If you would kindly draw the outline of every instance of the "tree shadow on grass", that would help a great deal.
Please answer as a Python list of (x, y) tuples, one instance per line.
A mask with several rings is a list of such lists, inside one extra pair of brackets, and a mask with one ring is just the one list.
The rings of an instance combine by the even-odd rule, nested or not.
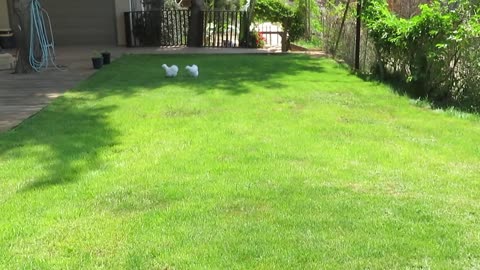
[(468, 113), (479, 114), (474, 108), (471, 103), (463, 103), (459, 101), (455, 101), (445, 96), (444, 98), (436, 100), (430, 97), (426, 96), (424, 91), (420, 83), (410, 82), (405, 81), (401, 75), (395, 74), (386, 74), (383, 79), (378, 76), (370, 74), (361, 74), (355, 74), (364, 81), (387, 85), (396, 94), (400, 96), (404, 96), (416, 101), (416, 104), (420, 104), (426, 108), (446, 110), (453, 108), (457, 111)]
[[(192, 90), (201, 95), (213, 89), (227, 91), (233, 95), (249, 94), (253, 84), (269, 89), (275, 90), (286, 86), (282, 81), (285, 77), (295, 75), (304, 72), (324, 72), (324, 68), (319, 60), (306, 55), (133, 55), (128, 55), (118, 60), (101, 72), (96, 74), (87, 82), (81, 85), (83, 89), (94, 92), (100, 98), (111, 95), (119, 95), (126, 96), (135, 95), (138, 88), (151, 89), (157, 89), (168, 85), (181, 86)], [(168, 65), (176, 64), (179, 68), (179, 72), (177, 78), (166, 78), (164, 70), (160, 67), (164, 63)], [(184, 66), (194, 64), (199, 65), (200, 75), (197, 79), (188, 76)], [(104, 91), (107, 82), (109, 91)]]
[[(316, 60), (304, 55), (275, 56), (231, 55), (227, 56), (211, 55), (168, 55), (142, 55), (140, 56), (127, 56), (117, 61), (78, 86), (72, 93), (60, 98), (32, 118), (27, 120), (14, 130), (0, 135), (0, 160), (27, 160), (22, 176), (25, 183), (20, 192), (43, 189), (51, 186), (68, 184), (80, 180), (86, 173), (103, 168), (104, 158), (98, 154), (115, 145), (119, 132), (107, 122), (107, 115), (117, 108), (113, 106), (104, 106), (99, 100), (105, 97), (117, 95), (126, 97), (137, 94), (139, 89), (152, 90), (165, 86), (174, 85), (203, 94), (213, 89), (227, 91), (233, 95), (248, 94), (253, 87), (257, 86), (275, 90), (285, 86), (285, 77), (305, 72), (323, 72), (323, 66)], [(178, 65), (181, 70), (179, 77), (167, 80), (161, 67), (163, 63)], [(196, 79), (187, 76), (183, 67), (188, 64), (199, 64), (201, 77)]]
[(368, 82), (372, 82), (380, 84), (384, 84), (390, 87), (393, 92), (401, 96), (406, 96), (416, 99), (420, 97), (418, 90), (415, 90), (414, 85), (406, 82), (399, 77), (392, 75), (386, 75), (383, 79), (378, 76), (372, 74), (360, 73), (356, 73), (354, 74), (364, 81)]
[(81, 98), (62, 97), (33, 117), (25, 121), (15, 129), (0, 135), (0, 159), (7, 160), (29, 160), (26, 164), (30, 164), (30, 160), (34, 159), (33, 165), (23, 165), (27, 182), (19, 191), (24, 192), (47, 188), (54, 185), (68, 184), (76, 181), (85, 173), (100, 167), (99, 152), (114, 145), (118, 133), (106, 122), (106, 114), (114, 110), (114, 106), (87, 107)]

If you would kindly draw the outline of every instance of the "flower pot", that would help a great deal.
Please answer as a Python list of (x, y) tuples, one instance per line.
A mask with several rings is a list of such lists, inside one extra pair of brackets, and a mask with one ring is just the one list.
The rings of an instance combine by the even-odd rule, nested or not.
[(103, 60), (104, 61), (102, 57), (94, 57), (93, 59), (92, 57), (92, 61), (93, 67), (94, 69), (98, 69), (102, 68), (103, 64)]
[(11, 29), (0, 29), (0, 47), (2, 47), (4, 49), (12, 49), (16, 48), (16, 42), (15, 38)]
[(102, 54), (103, 60), (103, 64), (106, 65), (110, 64), (111, 62), (111, 54), (108, 52), (103, 52)]

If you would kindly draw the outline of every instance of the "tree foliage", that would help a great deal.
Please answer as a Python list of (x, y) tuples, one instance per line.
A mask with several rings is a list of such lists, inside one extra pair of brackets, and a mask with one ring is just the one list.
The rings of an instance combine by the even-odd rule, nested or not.
[(289, 42), (296, 41), (304, 35), (305, 31), (305, 26), (302, 14), (302, 9), (300, 9), (298, 4), (296, 5), (290, 5), (281, 0), (257, 0), (255, 7), (255, 18), (258, 20), (262, 20), (272, 22), (276, 22), (281, 23), (283, 28), (287, 33)]

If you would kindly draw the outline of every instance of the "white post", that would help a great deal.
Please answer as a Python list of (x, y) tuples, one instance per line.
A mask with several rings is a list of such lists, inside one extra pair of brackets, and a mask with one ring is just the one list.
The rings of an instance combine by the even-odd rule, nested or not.
[(121, 46), (125, 46), (126, 44), (125, 26), (124, 13), (125, 12), (131, 11), (131, 0), (115, 0), (115, 9), (116, 19), (117, 41), (117, 45)]

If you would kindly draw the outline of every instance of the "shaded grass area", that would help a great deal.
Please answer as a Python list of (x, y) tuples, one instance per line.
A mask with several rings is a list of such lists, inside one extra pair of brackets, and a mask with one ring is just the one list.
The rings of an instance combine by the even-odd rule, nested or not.
[[(63, 269), (67, 268), (204, 269), (272, 269), (276, 268), (313, 269), (477, 269), (480, 265), (480, 143), (480, 125), (477, 117), (432, 110), (417, 106), (407, 99), (396, 95), (384, 85), (359, 79), (331, 60), (298, 55), (274, 56), (187, 56), (127, 56), (107, 67), (14, 130), (0, 135), (0, 268)], [(175, 79), (164, 78), (162, 63), (184, 65), (194, 63), (200, 66), (200, 78), (192, 79), (183, 72)]]
[(401, 74), (385, 74), (383, 78), (379, 75), (371, 74), (365, 73), (367, 74), (359, 74), (360, 77), (367, 81), (375, 81), (389, 86), (392, 90), (398, 94), (409, 98), (415, 100), (423, 106), (429, 108), (443, 110), (458, 114), (474, 114), (479, 115), (478, 107), (478, 103), (476, 103), (477, 98), (475, 97), (476, 93), (470, 92), (463, 93), (463, 97), (459, 97), (454, 99), (450, 97), (446, 97), (436, 100), (427, 96), (423, 87), (420, 83), (411, 82), (407, 82), (403, 79)]
[(321, 50), (325, 48), (325, 46), (323, 40), (319, 37), (314, 35), (309, 39), (301, 39), (297, 41), (294, 42), (294, 44), (311, 50)]

